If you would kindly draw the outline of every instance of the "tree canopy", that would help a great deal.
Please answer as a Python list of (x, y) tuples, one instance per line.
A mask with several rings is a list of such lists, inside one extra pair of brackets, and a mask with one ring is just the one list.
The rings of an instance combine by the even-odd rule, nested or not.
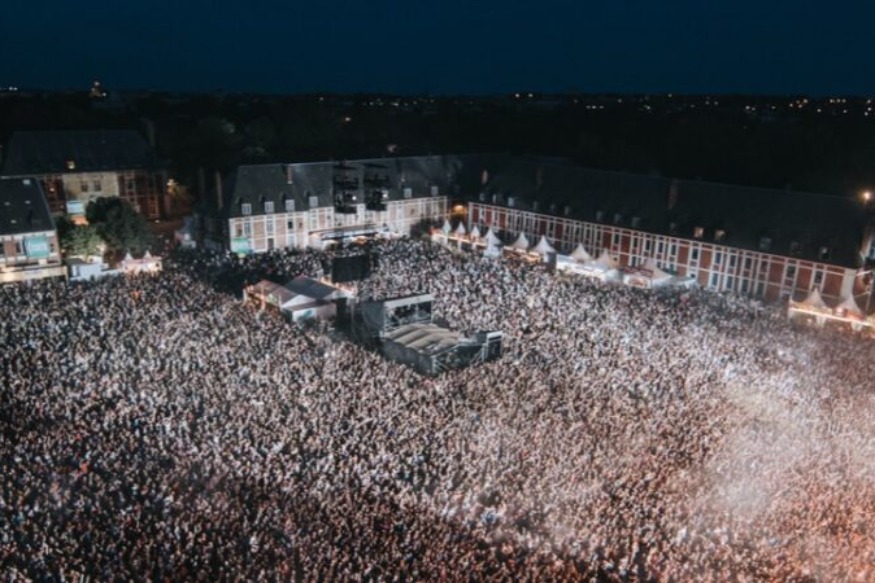
[(90, 225), (94, 226), (111, 251), (120, 254), (128, 252), (140, 254), (154, 247), (155, 240), (147, 222), (127, 201), (117, 197), (102, 197), (89, 202), (86, 208), (86, 216)]

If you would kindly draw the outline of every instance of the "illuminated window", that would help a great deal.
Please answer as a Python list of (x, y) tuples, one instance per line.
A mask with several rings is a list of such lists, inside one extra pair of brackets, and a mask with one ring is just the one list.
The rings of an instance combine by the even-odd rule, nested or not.
[(694, 228), (694, 232), (693, 234), (695, 239), (700, 239), (704, 237), (704, 228), (702, 227), (696, 227)]
[(719, 229), (715, 231), (715, 237), (714, 237), (716, 241), (722, 241), (725, 239), (726, 235), (726, 231), (721, 229)]
[(66, 165), (67, 170), (72, 171), (76, 169), (76, 165), (74, 160), (67, 160)]
[(831, 249), (825, 246), (821, 246), (819, 250), (818, 256), (821, 261), (829, 260), (831, 256)]

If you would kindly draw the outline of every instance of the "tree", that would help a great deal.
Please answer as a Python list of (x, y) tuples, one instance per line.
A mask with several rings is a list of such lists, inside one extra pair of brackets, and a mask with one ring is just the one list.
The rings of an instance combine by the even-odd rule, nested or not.
[(58, 234), (61, 248), (66, 255), (71, 256), (89, 256), (100, 255), (105, 246), (105, 244), (96, 227), (92, 225), (76, 225), (65, 216), (57, 220)]
[(153, 247), (155, 243), (154, 237), (146, 220), (125, 200), (115, 197), (102, 197), (89, 202), (86, 208), (86, 214), (89, 224), (94, 225), (110, 250), (119, 254), (130, 252), (138, 254), (143, 253)]

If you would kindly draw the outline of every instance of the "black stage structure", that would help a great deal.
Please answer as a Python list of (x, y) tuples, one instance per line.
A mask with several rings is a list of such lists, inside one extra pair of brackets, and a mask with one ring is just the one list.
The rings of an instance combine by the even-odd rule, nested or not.
[(499, 331), (479, 332), (470, 337), (433, 323), (434, 298), (430, 293), (357, 303), (353, 320), (353, 334), (365, 344), (377, 347), (386, 358), (410, 367), (424, 375), (435, 376), (447, 370), (464, 368), (473, 364), (500, 358), (503, 333)]

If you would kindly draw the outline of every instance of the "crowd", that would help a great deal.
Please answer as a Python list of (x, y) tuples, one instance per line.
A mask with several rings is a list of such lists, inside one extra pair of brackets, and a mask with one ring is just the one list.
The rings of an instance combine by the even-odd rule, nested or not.
[(461, 330), (503, 330), (505, 354), (496, 361), (427, 379), (335, 335), (302, 330), (216, 290), (217, 284), (318, 273), (325, 257), (321, 252), (275, 252), (245, 259), (188, 250), (165, 261), (165, 273), (84, 283), (40, 282), (0, 287), (0, 571), (6, 581), (154, 580), (163, 581), (623, 581), (874, 580), (875, 571), (875, 343), (847, 332), (794, 327), (782, 313), (737, 296), (695, 291), (653, 293), (551, 273), (522, 261), (489, 259), (405, 239), (380, 244), (379, 270), (357, 290), (364, 297), (389, 297), (426, 290), (436, 295), (435, 315)]

